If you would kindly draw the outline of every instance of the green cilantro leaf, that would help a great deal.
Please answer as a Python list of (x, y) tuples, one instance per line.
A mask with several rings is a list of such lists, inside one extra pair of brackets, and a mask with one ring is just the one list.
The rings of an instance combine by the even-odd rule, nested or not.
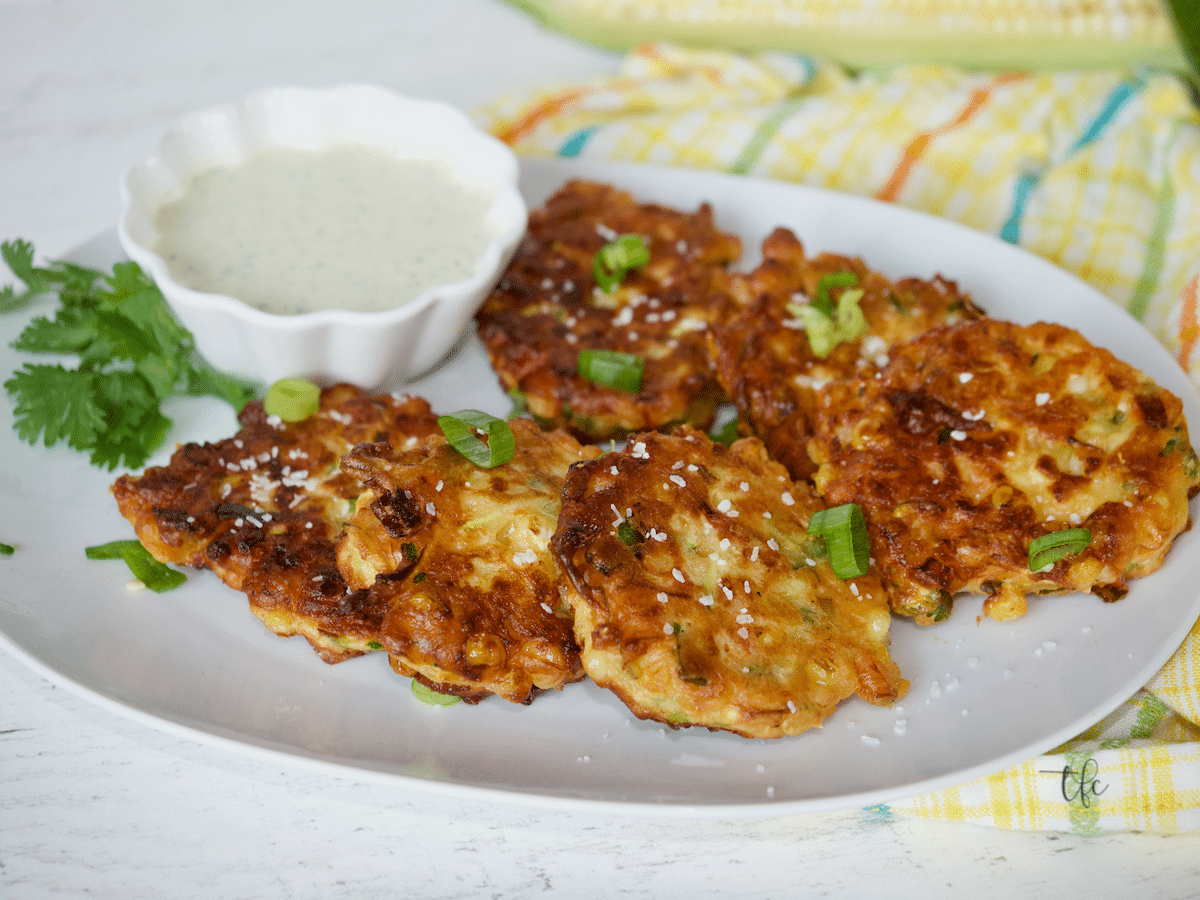
[(118, 371), (98, 374), (93, 383), (95, 396), (109, 426), (106, 430), (99, 434), (91, 448), (93, 464), (111, 469), (122, 464), (135, 469), (160, 445), (170, 428), (172, 422), (159, 411), (160, 397), (144, 379), (132, 373)]
[(67, 297), (74, 297), (88, 292), (99, 274), (93, 270), (67, 262), (53, 262), (44, 267), (34, 266), (34, 246), (28, 241), (19, 239), (0, 243), (0, 256), (18, 279), (25, 283), (25, 290), (19, 293), (11, 284), (0, 289), (0, 312), (9, 311), (20, 307), (35, 297), (57, 290)]
[(17, 308), (32, 297), (49, 290), (49, 284), (33, 266), (33, 247), (29, 242), (19, 239), (15, 241), (0, 243), (0, 255), (13, 273), (26, 284), (26, 290), (18, 294), (14, 286), (8, 284), (0, 292), (0, 310), (6, 311)]
[(12, 344), (13, 348), (24, 352), (43, 353), (78, 353), (89, 345), (94, 338), (96, 330), (95, 310), (71, 306), (63, 306), (52, 319), (41, 317), (34, 318)]
[(114, 360), (136, 362), (156, 352), (153, 341), (123, 315), (103, 310), (96, 311), (94, 319), (95, 332), (90, 343), (80, 350), (81, 365), (88, 368), (101, 367)]
[(105, 416), (94, 395), (94, 375), (58, 365), (27, 364), (4, 383), (4, 387), (16, 400), (14, 422), (18, 435), (33, 445), (40, 435), (47, 448), (63, 440), (76, 450), (88, 450), (106, 427)]
[(34, 254), (33, 244), (20, 238), (13, 241), (7, 241), (0, 245), (0, 255), (13, 273), (21, 280), (25, 282), (32, 290), (38, 282), (39, 275), (33, 264)]
[(101, 308), (119, 313), (131, 327), (135, 327), (159, 354), (188, 356), (195, 348), (192, 334), (176, 320), (165, 303), (157, 286), (133, 263), (119, 263), (114, 266), (113, 274), (108, 280), (111, 290), (101, 294)]

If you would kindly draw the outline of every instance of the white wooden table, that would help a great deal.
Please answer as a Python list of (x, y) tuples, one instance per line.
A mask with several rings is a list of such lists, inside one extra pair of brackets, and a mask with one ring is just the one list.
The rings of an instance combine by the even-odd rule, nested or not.
[[(122, 715), (43, 678), (0, 651), (0, 897), (227, 898), (276, 897), (791, 897), (1021, 897), (1039, 895), (1158, 898), (1200, 897), (1200, 835), (1168, 837), (1128, 834), (1091, 838), (996, 831), (954, 824), (887, 818), (865, 811), (748, 820), (660, 819), (447, 798), (394, 782), (360, 781), (195, 740)], [(164, 127), (182, 113), (268, 85), (368, 81), (471, 108), (507, 91), (535, 84), (556, 84), (614, 70), (617, 57), (551, 34), (500, 0), (205, 0), (0, 0), (0, 238), (28, 237), (43, 255), (57, 256), (114, 226), (120, 171), (151, 148)]]

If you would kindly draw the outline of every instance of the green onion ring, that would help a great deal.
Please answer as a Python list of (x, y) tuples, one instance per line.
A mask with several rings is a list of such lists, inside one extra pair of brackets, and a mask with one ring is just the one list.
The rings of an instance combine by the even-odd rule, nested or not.
[(264, 411), (269, 415), (277, 415), (285, 422), (299, 422), (318, 412), (320, 407), (320, 388), (314, 383), (306, 379), (294, 377), (277, 380), (269, 386), (263, 401)]
[(628, 271), (646, 264), (650, 259), (650, 251), (644, 239), (637, 234), (624, 234), (601, 247), (593, 257), (593, 275), (597, 285), (606, 293), (610, 293), (623, 279)]
[(825, 540), (834, 574), (841, 579), (859, 577), (867, 574), (869, 561), (869, 539), (862, 510), (857, 504), (852, 503), (814, 512), (810, 519), (807, 530), (809, 534), (822, 536)]
[(729, 446), (739, 438), (739, 419), (734, 417), (710, 432), (709, 436), (714, 442), (725, 446)]
[(1030, 542), (1028, 550), (1028, 565), (1030, 570), (1036, 572), (1053, 565), (1066, 556), (1080, 553), (1091, 544), (1091, 531), (1086, 528), (1071, 528), (1042, 535)]
[(867, 323), (860, 304), (864, 294), (862, 289), (844, 290), (839, 297), (834, 318), (839, 342), (854, 340), (866, 331)]
[(810, 303), (788, 303), (787, 311), (803, 324), (811, 348), (816, 357), (824, 359), (840, 343), (857, 339), (866, 331), (867, 322), (859, 304), (864, 294), (863, 289), (849, 289), (842, 292), (834, 310), (830, 301), (831, 313), (824, 312), (825, 305), (814, 301)]
[(816, 356), (821, 359), (825, 359), (839, 342), (837, 327), (831, 318), (820, 311), (813, 304), (801, 306), (797, 305), (788, 309), (804, 324), (804, 329), (811, 349)]
[(425, 704), (433, 706), (450, 706), (461, 702), (461, 697), (442, 693), (435, 691), (423, 683), (414, 678), (411, 683), (411, 692), (416, 699)]
[(584, 349), (579, 352), (577, 363), (577, 373), (585, 379), (600, 386), (635, 394), (641, 391), (645, 362), (641, 357), (623, 352), (598, 349)]
[(858, 279), (854, 272), (842, 271), (841, 272), (829, 273), (820, 278), (817, 285), (816, 296), (810, 304), (832, 319), (835, 311), (835, 303), (829, 292), (833, 289), (838, 288), (857, 287)]
[[(509, 462), (515, 454), (515, 439), (511, 429), (504, 420), (476, 410), (463, 410), (453, 414), (441, 416), (437, 420), (439, 428), (454, 449), (481, 468), (492, 468)], [(475, 430), (486, 433), (488, 439), (486, 444), (475, 435)]]

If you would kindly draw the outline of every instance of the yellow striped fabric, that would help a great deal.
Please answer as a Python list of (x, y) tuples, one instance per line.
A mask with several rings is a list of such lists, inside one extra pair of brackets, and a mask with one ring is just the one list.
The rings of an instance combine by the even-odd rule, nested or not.
[[(974, 72), (934, 65), (912, 65), (852, 74), (825, 60), (787, 52), (737, 53), (654, 43), (633, 49), (615, 76), (498, 99), (476, 113), (479, 121), (523, 154), (649, 162), (751, 174), (861, 194), (933, 213), (1003, 237), (1080, 276), (1130, 312), (1164, 343), (1198, 386), (1200, 380), (1200, 115), (1178, 75), (1143, 69), (1046, 72)], [(980, 780), (875, 809), (874, 814), (956, 819), (1003, 828), (1052, 829), (1088, 833), (1124, 829), (1169, 832), (1200, 830), (1200, 630), (1198, 625), (1164, 670), (1111, 716), (1052, 753)]]

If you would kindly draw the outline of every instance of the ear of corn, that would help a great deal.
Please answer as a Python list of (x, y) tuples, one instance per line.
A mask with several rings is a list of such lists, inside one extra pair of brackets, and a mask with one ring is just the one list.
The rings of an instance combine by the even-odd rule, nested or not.
[(1194, 88), (1200, 93), (1200, 0), (1164, 0), (1164, 6), (1171, 19), (1182, 54), (1187, 63)]
[(851, 0), (510, 0), (548, 26), (607, 48), (624, 50), (643, 42), (658, 40), (739, 50), (784, 50), (817, 54), (856, 68), (908, 62), (932, 62), (975, 68), (1055, 69), (1138, 64), (1181, 70), (1188, 68), (1184, 46), (1200, 54), (1200, 0)]

